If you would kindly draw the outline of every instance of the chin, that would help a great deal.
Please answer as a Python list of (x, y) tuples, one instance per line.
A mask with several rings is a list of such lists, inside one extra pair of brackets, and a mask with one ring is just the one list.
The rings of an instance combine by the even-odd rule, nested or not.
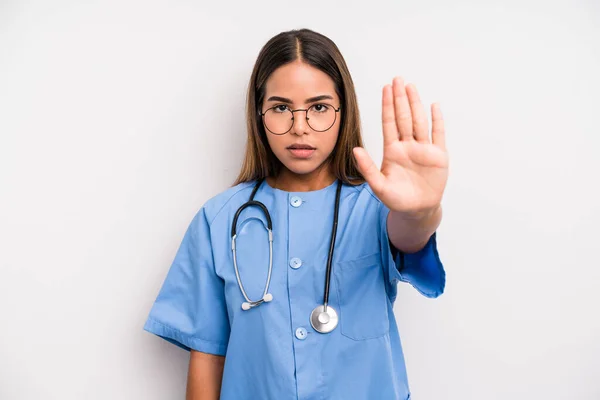
[(313, 172), (319, 167), (319, 163), (303, 161), (301, 162), (294, 162), (284, 163), (284, 167), (288, 169), (291, 172), (298, 175), (305, 175)]

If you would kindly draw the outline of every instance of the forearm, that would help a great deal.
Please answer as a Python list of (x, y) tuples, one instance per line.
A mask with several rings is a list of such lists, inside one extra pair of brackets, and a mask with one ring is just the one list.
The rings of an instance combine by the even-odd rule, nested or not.
[(187, 384), (186, 400), (218, 400), (220, 396), (220, 392), (224, 365), (225, 357), (199, 352), (192, 350), (190, 353), (190, 359)]
[(432, 234), (437, 230), (442, 218), (442, 209), (440, 204), (438, 207), (432, 210), (414, 214), (410, 213), (404, 213), (393, 211), (389, 212), (387, 220), (387, 230), (390, 241), (395, 248), (405, 253), (414, 253), (424, 248)]

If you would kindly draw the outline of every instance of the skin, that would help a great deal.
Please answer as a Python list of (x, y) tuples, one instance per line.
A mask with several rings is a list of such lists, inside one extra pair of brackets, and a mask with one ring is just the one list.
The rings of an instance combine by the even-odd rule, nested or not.
[(384, 144), (383, 158), (381, 168), (377, 167), (363, 148), (354, 148), (354, 153), (360, 170), (376, 195), (390, 210), (387, 222), (387, 229), (390, 240), (396, 248), (406, 253), (412, 253), (422, 249), (439, 226), (442, 216), (441, 201), (448, 177), (449, 158), (446, 147), (444, 123), (439, 103), (431, 104), (432, 124), (432, 131), (430, 136), (427, 116), (414, 84), (405, 85), (402, 77), (395, 77), (391, 85), (385, 85), (382, 92), (382, 125)]
[[(341, 120), (339, 113), (334, 124), (329, 130), (322, 132), (316, 132), (311, 129), (306, 120), (304, 112), (294, 112), (294, 123), (291, 130), (283, 135), (275, 135), (267, 132), (268, 141), (271, 148), (284, 167), (278, 177), (268, 177), (266, 182), (273, 187), (288, 191), (308, 191), (317, 190), (333, 183), (335, 179), (326, 160), (333, 150), (335, 146), (339, 132)], [(340, 101), (335, 91), (333, 80), (325, 73), (300, 61), (296, 61), (279, 68), (272, 73), (266, 83), (265, 99), (262, 106), (262, 111), (279, 104), (285, 104), (292, 110), (309, 108), (312, 104), (327, 103), (332, 105), (337, 109), (340, 105)], [(295, 143), (307, 144), (317, 149), (308, 159), (301, 159), (294, 157), (287, 147)], [(314, 102), (306, 102), (310, 97), (325, 95), (333, 98)], [(288, 104), (275, 100), (268, 100), (274, 96), (285, 98), (292, 100), (293, 104)]]
[(220, 394), (225, 357), (199, 352), (191, 349), (187, 381), (186, 400), (219, 400)]
[[(392, 84), (384, 85), (382, 93), (382, 127), (384, 143), (383, 161), (381, 167), (376, 166), (364, 148), (357, 147), (353, 150), (359, 169), (377, 196), (390, 210), (387, 222), (387, 228), (390, 240), (396, 248), (407, 254), (421, 250), (440, 224), (442, 216), (441, 201), (448, 177), (448, 157), (445, 141), (444, 124), (439, 104), (431, 104), (432, 131), (430, 136), (427, 116), (414, 84), (406, 85), (401, 77), (394, 77)], [(284, 167), (278, 177), (267, 177), (267, 183), (275, 188), (288, 191), (310, 191), (322, 189), (333, 183), (335, 179), (326, 160), (334, 148), (339, 132), (341, 118), (326, 132), (315, 132), (307, 125), (304, 112), (296, 112), (293, 128), (284, 135), (267, 134), (269, 145)], [(266, 82), (266, 94), (262, 111), (282, 102), (268, 100), (273, 96), (288, 98), (292, 103), (287, 105), (292, 109), (306, 108), (315, 103), (306, 103), (307, 98), (320, 95), (328, 95), (333, 98), (323, 101), (339, 107), (339, 99), (335, 93), (333, 81), (323, 72), (299, 61), (277, 68)], [(220, 391), (224, 361), (224, 357), (201, 353), (191, 350), (188, 379), (187, 400), (218, 400)], [(309, 159), (300, 159), (293, 156), (286, 148), (293, 143), (308, 144), (317, 149)]]

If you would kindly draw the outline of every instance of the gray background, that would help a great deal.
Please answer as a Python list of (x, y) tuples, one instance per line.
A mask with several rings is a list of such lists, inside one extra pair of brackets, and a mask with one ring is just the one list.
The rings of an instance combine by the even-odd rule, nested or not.
[(245, 137), (244, 96), (253, 63), (261, 46), (279, 31), (307, 27), (326, 34), (337, 43), (345, 57), (356, 84), (367, 149), (376, 161), (382, 156), (381, 88), (397, 74), (416, 84), (429, 113), (430, 103), (440, 101), (445, 118), (451, 162), (449, 183), (443, 201), (445, 216), (439, 231), (439, 250), (448, 272), (447, 291), (439, 300), (426, 299), (402, 283), (395, 309), (403, 341), (414, 400), (516, 399), (600, 399), (600, 290), (600, 263), (596, 254), (600, 216), (599, 176), (600, 6), (594, 1), (446, 2), (257, 1), (207, 5), (189, 1), (0, 1), (0, 399), (183, 399), (188, 354), (141, 329), (189, 221), (204, 201), (230, 186), (240, 166)]

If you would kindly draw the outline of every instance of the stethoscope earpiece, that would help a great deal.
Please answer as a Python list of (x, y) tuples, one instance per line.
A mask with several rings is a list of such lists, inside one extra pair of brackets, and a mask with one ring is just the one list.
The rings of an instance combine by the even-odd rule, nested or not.
[(269, 302), (273, 300), (273, 298), (272, 294), (268, 293), (266, 294), (265, 294), (261, 300), (257, 301), (243, 302), (242, 304), (242, 308), (245, 312), (246, 311), (254, 307), (259, 305), (264, 302)]

